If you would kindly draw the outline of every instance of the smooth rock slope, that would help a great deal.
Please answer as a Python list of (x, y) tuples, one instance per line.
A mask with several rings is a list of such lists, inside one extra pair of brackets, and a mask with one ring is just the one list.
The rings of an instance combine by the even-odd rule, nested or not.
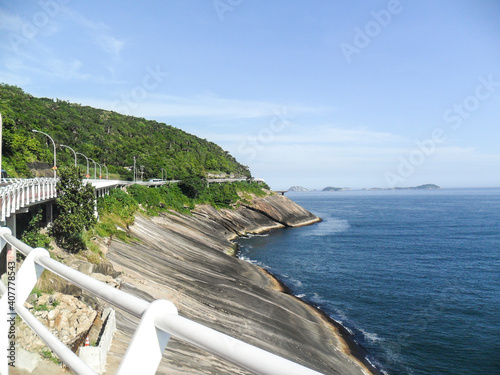
[[(151, 218), (138, 216), (130, 231), (139, 241), (128, 244), (114, 240), (109, 248), (108, 257), (117, 271), (122, 271), (122, 289), (148, 300), (163, 298), (175, 303), (181, 315), (242, 340), (326, 374), (369, 374), (368, 370), (353, 356), (349, 354), (349, 347), (340, 336), (339, 330), (319, 311), (287, 293), (279, 282), (262, 269), (228, 254), (235, 247), (229, 240), (245, 233), (256, 233), (275, 228), (304, 225), (320, 220), (284, 196), (269, 196), (255, 199), (250, 207), (241, 207), (236, 210), (219, 210), (206, 206), (198, 207), (191, 216), (174, 212)], [(173, 338), (165, 351), (158, 373), (163, 374), (248, 374), (245, 370)], [(108, 358), (107, 373), (114, 373), (138, 323), (137, 319), (117, 310), (118, 329)]]

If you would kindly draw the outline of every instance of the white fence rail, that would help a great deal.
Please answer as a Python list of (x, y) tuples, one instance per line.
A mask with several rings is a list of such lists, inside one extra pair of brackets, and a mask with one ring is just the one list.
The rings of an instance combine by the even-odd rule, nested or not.
[[(0, 250), (7, 244), (22, 252), (26, 257), (15, 276), (15, 281), (10, 281), (7, 289), (0, 281), (0, 290), (2, 294), (0, 301), (0, 310), (5, 320), (16, 313), (33, 329), (54, 353), (70, 368), (77, 374), (95, 374), (95, 372), (62, 343), (23, 306), (25, 302), (43, 271), (47, 270), (61, 277), (92, 294), (141, 319), (118, 370), (117, 374), (154, 374), (159, 366), (163, 353), (171, 335), (194, 345), (257, 374), (296, 374), (307, 375), (320, 374), (315, 371), (207, 327), (178, 315), (175, 305), (168, 300), (156, 300), (151, 303), (112, 287), (50, 258), (48, 251), (41, 248), (34, 249), (12, 236), (10, 229), (3, 226), (0, 230)], [(9, 323), (0, 325), (0, 374), (8, 374), (7, 354), (10, 344), (8, 337)], [(11, 291), (11, 283), (16, 284)], [(15, 311), (10, 310), (11, 305)]]
[[(0, 221), (4, 222), (10, 215), (23, 208), (28, 207), (38, 202), (42, 202), (56, 197), (56, 180), (53, 178), (36, 178), (34, 179), (8, 179), (9, 180), (7, 185), (0, 187)], [(4, 182), (6, 179), (2, 179)]]

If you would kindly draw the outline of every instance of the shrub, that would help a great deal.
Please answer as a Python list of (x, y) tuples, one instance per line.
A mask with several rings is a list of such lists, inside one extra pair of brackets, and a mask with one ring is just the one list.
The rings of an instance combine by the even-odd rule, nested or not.
[(59, 212), (54, 221), (51, 230), (51, 234), (55, 237), (56, 243), (71, 253), (76, 253), (85, 248), (84, 240), (82, 235), (84, 230), (89, 230), (96, 222), (96, 218), (94, 214), (95, 188), (90, 184), (83, 184), (81, 171), (73, 166), (60, 170), (60, 179), (56, 186), (57, 192), (56, 207)]

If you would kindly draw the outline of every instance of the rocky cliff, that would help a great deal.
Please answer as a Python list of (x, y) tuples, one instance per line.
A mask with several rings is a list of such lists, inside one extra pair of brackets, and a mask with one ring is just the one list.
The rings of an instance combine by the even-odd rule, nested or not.
[[(350, 352), (349, 347), (341, 336), (344, 332), (319, 311), (287, 293), (279, 282), (262, 269), (228, 254), (233, 252), (234, 245), (230, 240), (243, 234), (256, 233), (286, 226), (297, 226), (311, 224), (319, 219), (282, 195), (254, 199), (251, 205), (233, 210), (217, 210), (208, 206), (200, 206), (190, 215), (170, 212), (159, 217), (147, 218), (138, 216), (130, 231), (137, 240), (131, 243), (112, 241), (108, 253), (108, 258), (117, 270), (122, 272), (122, 289), (148, 300), (163, 298), (175, 303), (181, 315), (252, 344), (327, 374), (366, 374), (370, 372)], [(165, 351), (158, 373), (172, 374), (248, 374), (236, 366), (173, 338)], [(137, 325), (137, 319), (117, 310), (118, 329), (108, 359), (108, 374), (114, 373)]]

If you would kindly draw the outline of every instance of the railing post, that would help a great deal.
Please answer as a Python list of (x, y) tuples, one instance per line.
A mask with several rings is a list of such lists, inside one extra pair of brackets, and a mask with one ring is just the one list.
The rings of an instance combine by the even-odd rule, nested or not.
[[(9, 340), (9, 330), (11, 325), (11, 321), (15, 322), (15, 315), (16, 317), (15, 307), (19, 302), (21, 306), (29, 295), (44, 268), (35, 264), (34, 257), (39, 254), (48, 255), (48, 250), (37, 248), (28, 255), (16, 275), (15, 280), (9, 280), (9, 282), (14, 288), (14, 295), (10, 289), (3, 294), (0, 300), (0, 308), (2, 319), (2, 324), (0, 324), (0, 374), (4, 375), (8, 375), (8, 363), (16, 360), (7, 357), (10, 352), (11, 342), (14, 340)], [(5, 241), (3, 236), (5, 233), (12, 234), (8, 228), (2, 227), (0, 231), (2, 245)], [(12, 306), (8, 305), (12, 302)], [(10, 298), (14, 296), (13, 300)]]
[(29, 194), (30, 180), (26, 180), (24, 184), (24, 206), (29, 206)]
[(20, 204), (20, 208), (24, 207), (25, 203), (25, 188), (24, 183), (21, 183), (20, 190), (20, 198), (21, 202)]
[(36, 261), (39, 257), (44, 256), (50, 257), (49, 253), (46, 249), (40, 248), (35, 248), (27, 255), (22, 265), (17, 272), (16, 279), (16, 304), (23, 304), (27, 299), (41, 274), (44, 270), (43, 266), (39, 265)]
[(12, 200), (12, 190), (9, 186), (8, 188), (7, 195), (7, 207), (6, 216), (9, 217), (11, 212)]
[(172, 302), (165, 300), (155, 300), (144, 313), (130, 344), (119, 367), (117, 374), (122, 375), (145, 373), (143, 374), (152, 374), (156, 372), (162, 358), (163, 353), (170, 337), (168, 333), (156, 327), (155, 320), (160, 317), (164, 317), (170, 314), (178, 315), (177, 309)]
[(14, 189), (15, 198), (14, 203), (14, 212), (18, 210), (20, 205), (20, 190), (18, 186), (15, 186)]

